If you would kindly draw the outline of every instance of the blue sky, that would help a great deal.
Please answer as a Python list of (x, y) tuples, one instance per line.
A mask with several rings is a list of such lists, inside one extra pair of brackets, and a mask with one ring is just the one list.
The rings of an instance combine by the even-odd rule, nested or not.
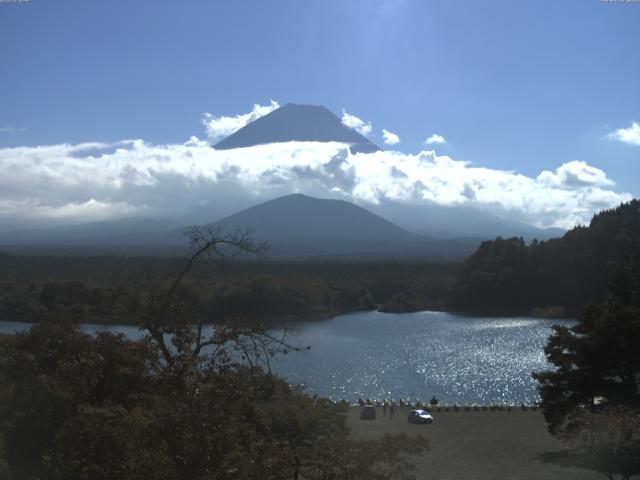
[(613, 190), (640, 196), (640, 146), (615, 140), (606, 135), (640, 121), (640, 3), (592, 0), (482, 1), (373, 0), (273, 1), (111, 1), (107, 2), (30, 0), (22, 3), (0, 3), (0, 147), (30, 146), (93, 141), (108, 142), (137, 138), (156, 144), (184, 143), (191, 135), (203, 136), (202, 114), (233, 115), (248, 112), (255, 103), (266, 105), (269, 101), (322, 104), (340, 115), (343, 109), (372, 124), (371, 139), (382, 146), (382, 128), (397, 134), (402, 140), (394, 149), (410, 154), (426, 149), (425, 139), (436, 132), (448, 141), (436, 146), (438, 153), (492, 169), (511, 170), (532, 177), (571, 161), (582, 161), (601, 170), (616, 184)]

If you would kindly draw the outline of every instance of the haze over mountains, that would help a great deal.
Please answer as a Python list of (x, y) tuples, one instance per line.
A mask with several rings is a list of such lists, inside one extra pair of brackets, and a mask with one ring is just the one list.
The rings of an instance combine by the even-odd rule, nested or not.
[[(256, 205), (212, 223), (228, 231), (249, 229), (258, 241), (267, 241), (270, 245), (265, 257), (273, 259), (332, 258), (423, 258), (447, 260), (462, 258), (472, 252), (478, 243), (473, 240), (444, 241), (431, 239), (405, 230), (357, 205), (340, 200), (318, 199), (299, 194), (292, 194)], [(0, 236), (0, 245), (11, 251), (31, 251), (35, 249), (45, 249), (45, 253), (102, 253), (111, 251), (123, 254), (166, 254), (184, 251), (187, 244), (186, 227), (177, 228), (168, 222), (139, 219), (129, 219), (111, 222), (103, 222), (50, 229), (31, 230), (11, 232)]]
[[(316, 199), (299, 193), (277, 198), (251, 207), (212, 223), (226, 230), (249, 229), (258, 240), (270, 242), (266, 257), (272, 259), (348, 258), (364, 260), (371, 259), (399, 259), (459, 260), (473, 252), (482, 238), (473, 236), (450, 238), (436, 238), (406, 230), (380, 216), (350, 202), (331, 199)], [(87, 254), (110, 253), (142, 255), (174, 254), (184, 251), (187, 245), (186, 226), (179, 227), (177, 222), (145, 219), (126, 219), (109, 222), (100, 222), (47, 229), (15, 231), (0, 235), (0, 247), (10, 252), (31, 253)]]
[[(564, 231), (557, 229), (539, 229), (527, 224), (504, 220), (496, 215), (468, 207), (414, 206), (391, 202), (365, 208), (343, 200), (314, 198), (294, 193), (250, 206), (241, 211), (229, 211), (230, 207), (223, 202), (216, 211), (206, 208), (176, 217), (158, 218), (127, 218), (109, 221), (8, 232), (0, 235), (0, 249), (29, 253), (39, 249), (48, 252), (80, 253), (154, 254), (181, 251), (186, 247), (185, 227), (191, 224), (214, 224), (227, 228), (250, 228), (258, 239), (270, 242), (269, 258), (316, 258), (345, 256), (399, 258), (459, 259), (471, 253), (481, 240), (515, 236), (543, 239), (561, 235)], [(351, 154), (377, 152), (380, 148), (358, 132), (344, 125), (338, 117), (322, 106), (288, 104), (248, 124), (214, 146), (217, 150), (237, 149), (284, 142), (336, 142), (348, 144)]]
[(466, 206), (445, 206), (433, 205), (427, 206), (405, 205), (394, 203), (371, 207), (372, 211), (394, 222), (404, 228), (417, 233), (437, 238), (473, 237), (479, 239), (493, 239), (498, 236), (507, 237), (522, 237), (529, 242), (534, 239), (543, 240), (562, 236), (566, 231), (558, 228), (540, 228), (521, 222), (506, 219), (486, 211)]

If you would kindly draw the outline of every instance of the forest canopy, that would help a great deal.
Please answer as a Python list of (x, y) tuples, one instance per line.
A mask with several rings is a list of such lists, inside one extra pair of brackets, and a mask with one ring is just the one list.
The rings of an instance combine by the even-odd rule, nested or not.
[(602, 211), (594, 216), (587, 227), (579, 226), (569, 231), (561, 238), (527, 244), (522, 238), (498, 239), (483, 242), (475, 253), (464, 262), (455, 280), (451, 294), (450, 307), (456, 311), (508, 314), (530, 314), (535, 308), (543, 311), (549, 307), (558, 307), (570, 316), (576, 316), (584, 305), (604, 298), (612, 273), (627, 263), (640, 246), (640, 200), (633, 200), (614, 209)]

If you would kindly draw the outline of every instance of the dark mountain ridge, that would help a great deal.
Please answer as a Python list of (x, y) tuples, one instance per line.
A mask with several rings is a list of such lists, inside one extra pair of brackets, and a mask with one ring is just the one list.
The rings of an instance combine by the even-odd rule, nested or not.
[(291, 194), (251, 207), (221, 220), (213, 224), (228, 230), (235, 228), (250, 229), (257, 239), (268, 239), (270, 246), (267, 257), (295, 259), (311, 258), (372, 260), (381, 258), (393, 259), (426, 258), (442, 260), (461, 259), (470, 253), (478, 243), (461, 240), (436, 240), (407, 231), (380, 216), (352, 203), (340, 200), (315, 198), (300, 194)]
[(336, 238), (358, 238), (364, 241), (367, 239), (390, 242), (416, 240), (420, 237), (365, 209), (347, 201), (331, 199), (318, 199), (302, 194), (290, 194), (256, 205), (220, 220), (214, 224), (227, 228), (237, 226), (250, 228), (259, 237), (281, 240)]

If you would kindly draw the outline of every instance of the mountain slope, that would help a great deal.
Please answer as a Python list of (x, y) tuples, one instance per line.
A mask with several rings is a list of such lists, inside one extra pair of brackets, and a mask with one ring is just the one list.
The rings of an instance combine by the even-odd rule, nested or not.
[(341, 200), (318, 199), (300, 194), (295, 194), (282, 197), (254, 206), (218, 221), (215, 225), (228, 229), (239, 228), (251, 230), (256, 238), (270, 241), (272, 252), (278, 255), (287, 254), (296, 255), (305, 252), (309, 254), (328, 254), (386, 249), (422, 240), (420, 236), (407, 231), (357, 205)]
[(294, 141), (340, 142), (351, 144), (352, 153), (362, 152), (366, 153), (381, 150), (376, 145), (352, 129), (343, 125), (339, 118), (323, 106), (299, 105), (289, 103), (258, 119), (248, 124), (214, 146), (214, 148), (221, 150), (253, 146), (263, 144)]

